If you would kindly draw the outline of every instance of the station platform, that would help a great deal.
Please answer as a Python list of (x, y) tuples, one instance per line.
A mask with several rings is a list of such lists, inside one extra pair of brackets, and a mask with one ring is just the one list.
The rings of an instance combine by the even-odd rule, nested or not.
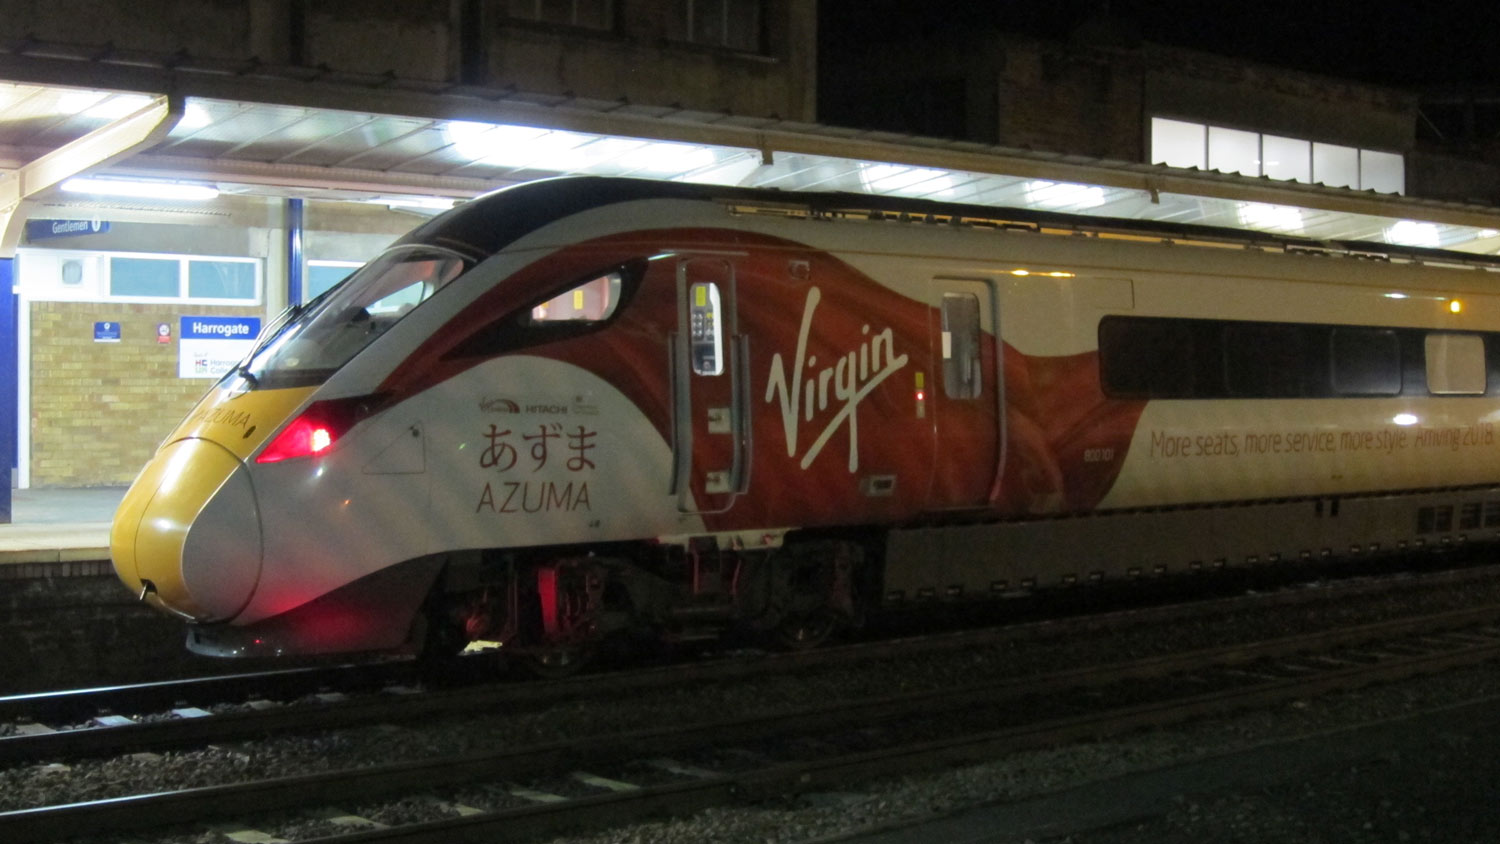
[(109, 527), (114, 513), (126, 491), (124, 486), (61, 489), (20, 489), (12, 491), (12, 524), (0, 524), (0, 577), (28, 577), (42, 575), (95, 574), (101, 563), (107, 571)]

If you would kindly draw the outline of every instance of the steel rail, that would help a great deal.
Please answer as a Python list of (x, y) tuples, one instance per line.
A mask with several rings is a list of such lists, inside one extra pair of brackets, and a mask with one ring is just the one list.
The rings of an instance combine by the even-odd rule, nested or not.
[[(270, 805), (282, 810), (460, 785), (502, 777), (532, 776), (792, 733), (806, 735), (857, 724), (866, 726), (917, 714), (930, 717), (1066, 689), (1106, 686), (1130, 679), (1171, 677), (1187, 671), (1217, 668), (1331, 648), (1348, 648), (1405, 636), (1439, 636), (1441, 632), (1490, 625), (1490, 635), (1456, 637), (1439, 643), (1445, 652), (1388, 656), (1370, 665), (1356, 665), (1288, 679), (1266, 679), (1238, 688), (1061, 719), (1041, 724), (869, 753), (843, 759), (772, 768), (731, 778), (735, 795), (752, 796), (771, 793), (794, 781), (813, 788), (859, 771), (861, 776), (909, 769), (910, 765), (972, 760), (1000, 750), (1095, 735), (1276, 700), (1500, 658), (1499, 607), (1487, 607), (1335, 631), (1197, 651), (1100, 668), (1078, 669), (1035, 679), (1012, 679), (935, 692), (898, 695), (864, 702), (830, 704), (802, 711), (604, 736), (519, 749), (385, 765), (0, 813), (0, 840), (17, 843), (55, 839), (102, 829), (135, 830), (161, 825), (163, 818), (179, 823), (257, 814)], [(586, 803), (569, 802), (575, 812)]]
[[(1219, 614), (1242, 608), (1267, 609), (1389, 591), (1395, 585), (1441, 586), (1478, 582), (1500, 577), (1500, 565), (1441, 572), (1416, 578), (1376, 579), (1332, 590), (1299, 590), (1031, 622), (1004, 627), (936, 634), (786, 654), (764, 654), (721, 661), (677, 665), (529, 683), (491, 683), (404, 696), (374, 694), (337, 701), (216, 714), (210, 717), (151, 721), (0, 738), (0, 765), (161, 750), (280, 734), (455, 715), (503, 706), (533, 705), (659, 688), (664, 685), (732, 679), (873, 659), (968, 648), (1076, 632), (1091, 632)], [(262, 688), (257, 682), (291, 683), (290, 688), (311, 692), (331, 679), (327, 669), (306, 668), (193, 680), (0, 698), (0, 704), (59, 696), (76, 705), (98, 690), (110, 700), (118, 694), (173, 703), (198, 700), (218, 689), (244, 695)], [(382, 665), (340, 666), (368, 682), (381, 676), (369, 673)], [(1332, 630), (1329, 635), (1346, 635), (1346, 631)]]

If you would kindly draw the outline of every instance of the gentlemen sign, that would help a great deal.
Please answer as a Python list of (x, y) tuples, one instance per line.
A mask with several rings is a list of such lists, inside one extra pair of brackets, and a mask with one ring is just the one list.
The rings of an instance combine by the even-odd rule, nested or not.
[(84, 220), (34, 219), (26, 222), (25, 229), (26, 237), (29, 242), (50, 239), (104, 233), (110, 230), (110, 222), (96, 220)]

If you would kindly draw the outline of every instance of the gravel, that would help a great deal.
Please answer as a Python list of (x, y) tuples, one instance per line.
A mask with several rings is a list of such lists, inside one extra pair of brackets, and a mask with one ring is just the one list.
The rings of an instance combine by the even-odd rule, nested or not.
[[(439, 757), (569, 739), (584, 735), (759, 713), (902, 692), (950, 688), (981, 676), (1010, 677), (1212, 646), (1500, 600), (1500, 582), (1442, 588), (1415, 585), (1398, 595), (1320, 602), (1289, 608), (1254, 607), (1187, 621), (1052, 637), (749, 679), (652, 690), (627, 699), (578, 699), (548, 706), (399, 726), (380, 725), (281, 737), (196, 750), (0, 770), (0, 811), (153, 791), (309, 773), (409, 759)], [(1419, 682), (1301, 702), (1295, 705), (1101, 742), (1012, 755), (992, 764), (854, 787), (848, 794), (816, 795), (747, 808), (710, 810), (693, 817), (563, 840), (589, 842), (719, 841), (758, 844), (809, 840), (850, 830), (924, 818), (998, 800), (1013, 800), (1087, 781), (1170, 764), (1305, 731), (1315, 731), (1500, 693), (1491, 671), (1463, 671)], [(489, 808), (517, 803), (503, 788), (475, 787), (441, 795), (448, 805), (426, 798), (344, 809), (385, 823), (451, 815), (453, 802)], [(282, 834), (328, 834), (331, 821), (298, 817), (277, 830)], [(1197, 814), (1248, 811), (1248, 806), (1197, 806)], [(168, 841), (223, 841), (222, 837), (195, 832)], [(1189, 826), (1195, 815), (1185, 807), (1179, 823)]]

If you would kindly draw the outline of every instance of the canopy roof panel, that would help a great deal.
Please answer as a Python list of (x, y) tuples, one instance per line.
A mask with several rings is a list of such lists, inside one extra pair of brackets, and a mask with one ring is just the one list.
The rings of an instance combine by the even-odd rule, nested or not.
[[(1488, 254), (1500, 254), (1500, 209), (1238, 176), (795, 123), (625, 104), (508, 94), (485, 98), (453, 92), (418, 99), (397, 91), (384, 100), (364, 90), (350, 105), (380, 103), (391, 112), (327, 107), (338, 96), (308, 83), (287, 83), (267, 90), (269, 102), (190, 95), (179, 101), (181, 117), (156, 147), (106, 168), (106, 175), (213, 183), (222, 191), (362, 200), (398, 196), (461, 199), (520, 181), (564, 174), (610, 175), (791, 190), (831, 190), (1183, 224), (1219, 226), (1323, 240), (1360, 240)], [(0, 81), (0, 166), (14, 169), (149, 105), (159, 94)]]

